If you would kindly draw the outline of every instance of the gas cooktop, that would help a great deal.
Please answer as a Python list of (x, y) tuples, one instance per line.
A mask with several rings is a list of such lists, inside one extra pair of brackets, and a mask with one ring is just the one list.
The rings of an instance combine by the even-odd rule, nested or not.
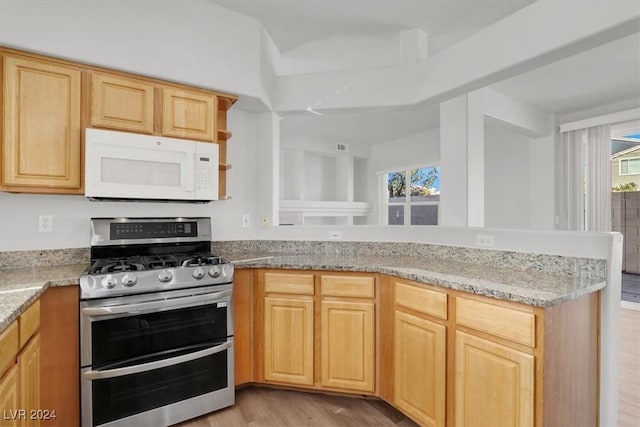
[(210, 253), (210, 218), (92, 218), (91, 223), (91, 266), (80, 279), (81, 299), (101, 298), (129, 294), (156, 292), (177, 289), (233, 283), (233, 265), (222, 258)]

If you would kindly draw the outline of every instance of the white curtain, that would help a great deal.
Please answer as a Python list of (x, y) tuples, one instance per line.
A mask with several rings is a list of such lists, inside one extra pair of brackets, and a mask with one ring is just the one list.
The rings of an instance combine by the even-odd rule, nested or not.
[(575, 130), (564, 133), (566, 168), (566, 184), (568, 226), (568, 230), (581, 231), (585, 230), (585, 226), (584, 183), (583, 142), (584, 130)]
[(564, 133), (566, 169), (568, 229), (580, 231), (598, 231), (605, 232), (611, 230), (611, 198), (610, 125), (602, 125), (591, 128), (571, 131)]
[(611, 231), (611, 160), (610, 125), (602, 125), (587, 129), (587, 180), (586, 203), (586, 230), (591, 231), (606, 232)]

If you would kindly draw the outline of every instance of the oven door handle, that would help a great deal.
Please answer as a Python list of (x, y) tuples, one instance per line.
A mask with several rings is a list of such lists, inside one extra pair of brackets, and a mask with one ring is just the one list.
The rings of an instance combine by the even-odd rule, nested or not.
[(123, 305), (103, 307), (86, 307), (81, 310), (83, 315), (88, 316), (102, 316), (120, 314), (127, 314), (152, 311), (162, 309), (168, 309), (179, 308), (183, 306), (193, 306), (194, 303), (199, 303), (196, 305), (203, 305), (210, 302), (223, 299), (232, 295), (232, 290), (217, 292), (210, 294), (199, 295), (154, 301)]
[(230, 348), (234, 341), (230, 339), (223, 344), (202, 350), (187, 354), (167, 359), (120, 368), (100, 371), (101, 370), (89, 371), (82, 374), (83, 378), (87, 380), (93, 380), (113, 378), (138, 373), (171, 366), (191, 361), (218, 353)]

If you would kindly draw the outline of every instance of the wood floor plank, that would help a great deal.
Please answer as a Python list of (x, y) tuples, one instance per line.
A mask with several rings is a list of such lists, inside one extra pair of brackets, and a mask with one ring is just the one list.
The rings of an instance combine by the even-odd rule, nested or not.
[(619, 387), (618, 400), (619, 404), (618, 417), (618, 423), (619, 427), (640, 427), (640, 311), (625, 309), (621, 309), (620, 316), (620, 356)]
[(179, 427), (258, 427), (287, 426), (328, 427), (332, 426), (349, 427), (376, 426), (385, 427), (416, 427), (417, 425), (398, 411), (381, 401), (350, 397), (249, 386), (236, 391), (236, 405), (180, 424)]

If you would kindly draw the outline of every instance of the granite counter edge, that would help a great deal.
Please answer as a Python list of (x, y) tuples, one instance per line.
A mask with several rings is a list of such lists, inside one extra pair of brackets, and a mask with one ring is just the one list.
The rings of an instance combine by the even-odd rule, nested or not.
[(17, 294), (18, 301), (14, 302), (11, 306), (12, 311), (6, 315), (0, 315), (0, 334), (4, 332), (19, 316), (25, 312), (27, 308), (43, 295), (46, 290), (51, 287), (70, 286), (77, 286), (79, 283), (79, 278), (71, 278), (67, 279), (57, 279), (40, 283), (25, 283), (23, 288), (19, 288), (6, 291), (0, 291), (0, 296), (4, 294), (8, 295)]
[(588, 294), (602, 290), (606, 287), (606, 281), (597, 281), (567, 292), (552, 292), (538, 291), (527, 288), (510, 286), (498, 283), (470, 283), (468, 279), (463, 279), (453, 275), (444, 276), (425, 269), (416, 274), (415, 269), (408, 272), (402, 267), (379, 266), (329, 265), (304, 263), (296, 264), (273, 259), (274, 257), (265, 257), (258, 259), (233, 261), (236, 269), (278, 269), (359, 272), (384, 274), (400, 278), (440, 287), (446, 289), (455, 290), (541, 308), (547, 308), (576, 299)]

